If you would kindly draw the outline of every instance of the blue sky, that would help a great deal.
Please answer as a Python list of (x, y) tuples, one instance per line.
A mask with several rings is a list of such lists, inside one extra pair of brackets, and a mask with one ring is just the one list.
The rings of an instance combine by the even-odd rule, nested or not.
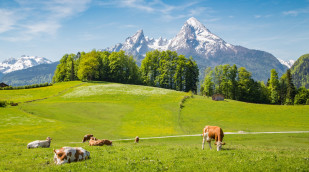
[(168, 39), (173, 38), (180, 30), (185, 21), (193, 16), (203, 23), (209, 30), (229, 43), (253, 49), (263, 50), (271, 53), (275, 56), (285, 60), (296, 59), (302, 55), (309, 52), (309, 0), (192, 0), (188, 1), (178, 0), (153, 0), (149, 1), (143, 0), (50, 0), (0, 0), (0, 62), (11, 57), (20, 57), (21, 55), (42, 56), (54, 61), (59, 60), (66, 53), (76, 53), (80, 51), (89, 51), (93, 49), (102, 49), (123, 42), (128, 37), (133, 35), (138, 29), (143, 29), (145, 36), (157, 38), (161, 36)]

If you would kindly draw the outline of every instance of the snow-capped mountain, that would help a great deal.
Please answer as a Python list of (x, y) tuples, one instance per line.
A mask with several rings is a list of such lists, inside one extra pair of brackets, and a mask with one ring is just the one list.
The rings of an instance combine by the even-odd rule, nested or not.
[(213, 55), (219, 50), (228, 50), (235, 51), (234, 47), (230, 44), (226, 43), (224, 40), (213, 34), (203, 25), (197, 20), (193, 17), (188, 20), (185, 23), (182, 27), (179, 33), (173, 38), (168, 46), (168, 49), (176, 51), (182, 54), (199, 54), (205, 56), (206, 58)]
[(124, 43), (120, 43), (111, 48), (103, 49), (111, 52), (123, 50), (128, 54), (134, 56), (139, 64), (141, 62), (147, 52), (155, 49), (162, 50), (170, 50), (175, 51), (179, 54), (183, 54), (187, 57), (192, 56), (198, 65), (201, 73), (202, 73), (206, 67), (214, 67), (223, 64), (228, 64), (232, 65), (235, 64), (239, 67), (244, 67), (251, 72), (254, 79), (266, 81), (269, 78), (271, 69), (276, 69), (279, 75), (283, 74), (286, 71), (287, 67), (281, 64), (278, 59), (271, 54), (264, 51), (254, 50), (243, 47), (230, 44), (214, 34), (195, 18), (192, 17), (186, 21), (177, 35), (173, 38), (169, 40), (161, 38), (157, 39), (145, 37), (142, 29), (131, 37), (127, 38)]
[(156, 49), (161, 50), (167, 50), (167, 45), (168, 47), (169, 42), (167, 39), (163, 39), (161, 36), (159, 39), (157, 39), (146, 37), (144, 35), (143, 30), (138, 30), (137, 33), (132, 36), (127, 38), (124, 43), (120, 44), (122, 43), (117, 44), (113, 47), (105, 49), (104, 50), (112, 52), (116, 52), (122, 50), (123, 50), (127, 53), (134, 56), (145, 56), (145, 54), (149, 51)]
[(295, 60), (290, 60), (286, 61), (278, 58), (279, 62), (284, 65), (288, 67), (289, 68), (293, 67), (292, 66), (295, 62)]
[(53, 62), (43, 57), (32, 56), (28, 56), (24, 55), (19, 58), (10, 58), (6, 60), (5, 60), (1, 63), (0, 64), (0, 72), (5, 74), (8, 73), (19, 70), (25, 69), (41, 64), (49, 64)]

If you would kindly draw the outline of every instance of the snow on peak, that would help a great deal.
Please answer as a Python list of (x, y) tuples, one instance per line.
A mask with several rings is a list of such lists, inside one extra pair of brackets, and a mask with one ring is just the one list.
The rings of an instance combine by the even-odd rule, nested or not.
[(42, 64), (49, 64), (53, 62), (43, 57), (31, 56), (22, 55), (20, 58), (10, 58), (6, 60), (5, 60), (1, 63), (0, 64), (0, 72), (5, 73), (9, 73), (18, 70), (26, 69), (27, 68)]
[(278, 58), (279, 62), (283, 65), (288, 66), (286, 67), (291, 68), (292, 66), (295, 62), (295, 60), (290, 60), (286, 61)]
[(195, 28), (202, 28), (208, 30), (202, 23), (195, 18), (193, 17), (189, 18), (186, 22), (186, 24), (187, 24)]

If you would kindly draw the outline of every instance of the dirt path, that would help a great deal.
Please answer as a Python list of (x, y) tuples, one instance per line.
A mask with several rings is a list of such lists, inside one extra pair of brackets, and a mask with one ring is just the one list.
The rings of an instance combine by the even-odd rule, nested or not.
[[(288, 131), (272, 132), (248, 132), (240, 131), (238, 132), (224, 132), (225, 135), (236, 134), (240, 135), (241, 134), (285, 134), (302, 133), (309, 133), (309, 131)], [(201, 134), (195, 134), (191, 135), (181, 135), (169, 136), (153, 137), (140, 138), (140, 140), (157, 139), (171, 138), (184, 137), (194, 137), (198, 136), (200, 137), (203, 135)], [(113, 141), (124, 141), (135, 140), (135, 138), (131, 138), (133, 139), (124, 139), (110, 140)], [(71, 143), (82, 143), (80, 142), (68, 142)]]
[[(309, 133), (309, 131), (289, 131), (273, 132), (248, 132), (240, 131), (238, 132), (224, 132), (225, 135), (236, 134), (281, 134), (298, 133)], [(184, 137), (191, 137), (200, 136), (201, 138), (202, 134), (194, 134), (192, 135), (180, 135), (170, 136), (154, 137), (140, 138), (140, 140), (155, 139), (171, 138)], [(130, 140), (134, 140), (134, 138), (132, 139), (125, 139), (111, 140), (114, 141), (121, 141)], [(72, 141), (71, 143), (73, 143)]]

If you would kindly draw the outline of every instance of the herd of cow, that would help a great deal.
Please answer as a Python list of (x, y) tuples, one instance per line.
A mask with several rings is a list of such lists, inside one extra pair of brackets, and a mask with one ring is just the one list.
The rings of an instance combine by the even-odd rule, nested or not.
[[(85, 160), (90, 158), (90, 152), (87, 151), (81, 147), (63, 147), (61, 148), (56, 150), (52, 150), (54, 151), (54, 161), (56, 165), (67, 163), (75, 162)], [(223, 131), (220, 127), (214, 126), (206, 126), (203, 130), (203, 136), (202, 149), (204, 149), (205, 139), (209, 144), (210, 149), (212, 149), (211, 144), (211, 140), (215, 140), (215, 145), (217, 145), (217, 151), (221, 150), (222, 145), (224, 145), (223, 140), (224, 135)], [(112, 141), (104, 139), (102, 140), (95, 138), (92, 134), (88, 134), (84, 136), (82, 141), (83, 143), (89, 140), (89, 146), (101, 146), (105, 145), (112, 146)], [(40, 140), (34, 141), (28, 144), (27, 147), (28, 149), (32, 148), (36, 148), (40, 147), (45, 148), (49, 148), (52, 139), (48, 136), (46, 140)], [(139, 138), (138, 135), (135, 139), (135, 143), (139, 143)]]

